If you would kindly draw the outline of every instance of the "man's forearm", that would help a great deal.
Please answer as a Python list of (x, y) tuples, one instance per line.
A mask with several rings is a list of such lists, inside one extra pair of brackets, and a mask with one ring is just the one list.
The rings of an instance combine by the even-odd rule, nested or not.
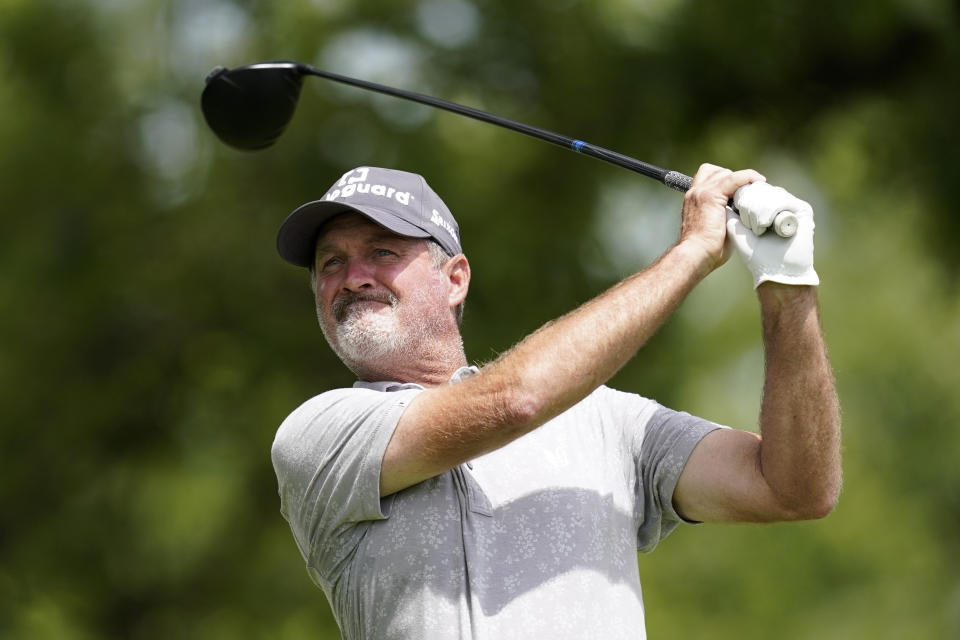
[(519, 344), (491, 367), (490, 373), (495, 375), (508, 368), (510, 377), (522, 385), (522, 391), (532, 403), (531, 421), (541, 423), (571, 406), (612, 377), (660, 327), (689, 293), (710, 271), (709, 260), (696, 245), (680, 243), (672, 248), (647, 269), (624, 280), (596, 298), (557, 320), (546, 325)]
[(381, 476), (381, 495), (403, 488), (504, 445), (539, 426), (580, 401), (617, 372), (657, 330), (697, 284), (725, 260), (726, 204), (738, 188), (763, 177), (750, 169), (734, 172), (710, 165), (702, 165), (684, 197), (680, 240), (649, 268), (625, 280), (579, 308), (535, 332), (481, 372), (458, 385), (434, 387), (418, 395), (402, 415), (385, 454)]
[(703, 266), (702, 250), (678, 243), (649, 268), (621, 282), (581, 307), (542, 327), (477, 374), (456, 385), (432, 389), (419, 395), (403, 414), (384, 457), (381, 479), (381, 495), (386, 495), (503, 446), (565, 411), (606, 381), (651, 337), (695, 285), (710, 271)]
[(763, 320), (766, 374), (760, 421), (762, 436), (760, 460), (762, 474), (783, 507), (801, 517), (820, 517), (831, 510), (839, 492), (841, 480), (840, 445), (840, 410), (833, 377), (821, 328), (815, 288), (784, 285), (767, 282), (758, 288)]

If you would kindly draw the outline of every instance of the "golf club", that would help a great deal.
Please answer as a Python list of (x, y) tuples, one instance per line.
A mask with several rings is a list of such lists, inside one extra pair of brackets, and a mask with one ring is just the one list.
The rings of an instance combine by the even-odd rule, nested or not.
[[(208, 125), (224, 143), (242, 150), (258, 150), (271, 146), (282, 134), (294, 114), (305, 76), (314, 76), (435, 107), (522, 133), (636, 172), (655, 179), (673, 189), (684, 192), (690, 188), (692, 178), (686, 174), (658, 167), (596, 145), (455, 103), (425, 95), (329, 72), (300, 62), (280, 61), (254, 64), (234, 68), (216, 67), (207, 76), (201, 98), (201, 107)], [(797, 230), (797, 217), (793, 212), (783, 211), (776, 215), (772, 228), (782, 237), (792, 237)]]

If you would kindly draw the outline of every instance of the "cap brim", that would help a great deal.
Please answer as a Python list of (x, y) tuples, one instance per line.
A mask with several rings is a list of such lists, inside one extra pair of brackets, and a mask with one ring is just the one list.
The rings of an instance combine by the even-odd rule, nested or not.
[(290, 214), (282, 224), (277, 234), (277, 251), (283, 259), (294, 265), (308, 268), (313, 264), (317, 237), (321, 227), (332, 218), (341, 213), (355, 212), (365, 216), (377, 224), (401, 236), (420, 238), (431, 237), (430, 233), (400, 218), (391, 212), (368, 206), (354, 206), (332, 201), (319, 200), (307, 203), (299, 207)]

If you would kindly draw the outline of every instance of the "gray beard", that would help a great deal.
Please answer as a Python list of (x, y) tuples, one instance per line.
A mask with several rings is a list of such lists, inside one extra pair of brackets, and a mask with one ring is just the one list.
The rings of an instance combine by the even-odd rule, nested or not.
[[(320, 325), (324, 336), (342, 362), (352, 371), (360, 376), (364, 371), (390, 369), (393, 365), (422, 357), (421, 346), (443, 328), (443, 321), (438, 317), (420, 314), (405, 321), (400, 318), (399, 301), (393, 294), (388, 292), (381, 294), (351, 294), (342, 296), (334, 302), (332, 309), (336, 325), (331, 329), (321, 321)], [(362, 307), (349, 306), (351, 302), (373, 300), (389, 304), (392, 310), (389, 314), (377, 313)], [(318, 308), (318, 319), (322, 317)]]
[(395, 321), (395, 309), (391, 316), (375, 315), (361, 310), (349, 314), (345, 321), (338, 323), (335, 333), (338, 356), (352, 369), (351, 364), (380, 360), (399, 350), (402, 345), (403, 340)]

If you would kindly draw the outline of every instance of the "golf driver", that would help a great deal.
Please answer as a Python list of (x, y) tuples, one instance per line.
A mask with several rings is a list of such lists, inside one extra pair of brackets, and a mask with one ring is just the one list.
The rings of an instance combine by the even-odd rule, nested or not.
[[(636, 172), (655, 179), (669, 187), (685, 193), (690, 187), (692, 178), (686, 174), (658, 167), (596, 145), (455, 103), (425, 95), (333, 73), (300, 62), (280, 61), (253, 64), (235, 68), (217, 67), (207, 75), (201, 98), (202, 111), (209, 126), (224, 143), (242, 150), (259, 150), (270, 146), (280, 137), (293, 116), (305, 76), (314, 76), (435, 107), (522, 133)], [(772, 227), (780, 237), (793, 237), (797, 228), (797, 217), (792, 211), (782, 211), (775, 217)]]

